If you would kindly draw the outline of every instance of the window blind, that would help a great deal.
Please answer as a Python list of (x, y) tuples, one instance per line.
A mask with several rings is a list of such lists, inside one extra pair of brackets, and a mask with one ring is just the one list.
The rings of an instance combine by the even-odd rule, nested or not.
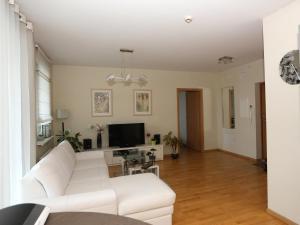
[(42, 124), (49, 123), (52, 121), (51, 108), (51, 76), (50, 65), (40, 52), (38, 49), (36, 56), (36, 91), (37, 113), (37, 120), (38, 124)]
[(48, 78), (39, 71), (37, 71), (37, 107), (38, 123), (47, 123), (52, 121), (51, 110), (51, 84), (49, 78)]

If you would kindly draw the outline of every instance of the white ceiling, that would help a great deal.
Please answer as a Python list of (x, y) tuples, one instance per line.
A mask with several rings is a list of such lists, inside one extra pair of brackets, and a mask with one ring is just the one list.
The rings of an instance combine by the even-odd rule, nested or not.
[[(147, 0), (19, 0), (21, 9), (34, 24), (35, 39), (47, 53), (55, 64), (65, 64), (76, 65), (121, 67), (120, 48), (132, 48), (136, 51), (129, 59), (128, 66), (136, 68), (158, 69), (169, 70), (207, 71), (218, 71), (255, 60), (263, 57), (263, 47), (262, 18), (293, 0)], [(225, 54), (237, 58), (234, 64), (225, 66), (217, 64), (217, 59)], [(194, 21), (190, 24), (186, 24), (183, 18), (187, 15), (193, 15)]]

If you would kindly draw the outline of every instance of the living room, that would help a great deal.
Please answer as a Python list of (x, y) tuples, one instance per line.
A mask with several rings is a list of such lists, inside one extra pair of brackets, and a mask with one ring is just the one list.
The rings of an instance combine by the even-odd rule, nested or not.
[[(300, 15), (300, 1), (281, 0), (260, 2), (247, 1), (242, 3), (232, 0), (222, 2), (206, 1), (199, 3), (192, 1), (140, 2), (114, 1), (110, 2), (30, 1), (3, 1), (1, 5), (3, 28), (1, 51), (6, 53), (1, 56), (1, 126), (0, 130), (1, 168), (1, 208), (20, 203), (32, 202), (48, 206), (51, 214), (55, 212), (80, 211), (114, 214), (121, 218), (125, 216), (152, 224), (300, 224), (300, 209), (298, 173), (299, 144), (299, 90), (298, 81), (285, 80), (282, 74), (285, 68), (281, 63), (292, 50), (298, 54)], [(191, 104), (185, 109), (189, 116), (184, 118), (188, 141), (183, 141), (179, 91), (200, 92), (200, 101)], [(129, 141), (133, 130), (127, 130), (115, 140), (129, 143), (112, 144), (112, 125), (142, 125), (142, 138), (134, 143)], [(130, 167), (130, 153), (143, 153), (141, 166)], [(47, 181), (50, 166), (61, 163), (51, 168), (64, 170)], [(165, 137), (171, 131), (177, 142), (174, 146)], [(26, 188), (22, 190), (18, 182), (24, 175)], [(53, 186), (55, 180), (58, 185), (52, 190), (48, 190), (47, 185)], [(130, 175), (135, 168), (141, 174)], [(76, 133), (81, 133), (77, 141), (73, 138)], [(68, 140), (71, 144), (64, 142), (59, 145), (61, 140)], [(151, 153), (157, 156), (151, 161)], [(192, 148), (191, 141), (198, 143)]]

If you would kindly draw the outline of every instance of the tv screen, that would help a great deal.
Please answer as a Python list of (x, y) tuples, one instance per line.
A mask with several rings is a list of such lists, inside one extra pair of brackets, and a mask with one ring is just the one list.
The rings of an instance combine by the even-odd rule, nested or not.
[(109, 147), (132, 147), (145, 144), (145, 136), (144, 123), (132, 123), (130, 124), (114, 124), (108, 125), (109, 137)]

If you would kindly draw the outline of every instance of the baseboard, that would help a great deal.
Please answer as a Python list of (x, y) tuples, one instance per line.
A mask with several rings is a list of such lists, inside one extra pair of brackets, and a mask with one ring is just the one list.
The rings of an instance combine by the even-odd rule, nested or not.
[(270, 209), (266, 209), (266, 212), (272, 216), (276, 218), (289, 225), (300, 225), (283, 216), (277, 213)]
[(252, 162), (255, 163), (257, 162), (257, 160), (250, 157), (235, 153), (231, 152), (227, 150), (221, 149), (216, 150), (224, 153), (227, 154), (228, 154), (232, 156), (237, 157), (241, 159), (247, 160)]

